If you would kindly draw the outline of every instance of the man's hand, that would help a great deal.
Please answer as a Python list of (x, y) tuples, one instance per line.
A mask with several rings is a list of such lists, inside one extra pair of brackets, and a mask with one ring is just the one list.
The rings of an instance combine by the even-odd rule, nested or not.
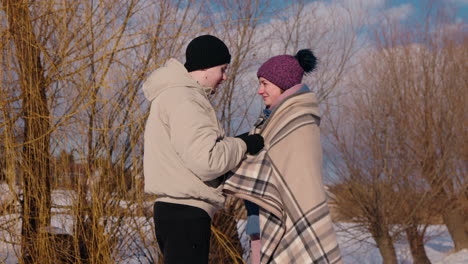
[(259, 134), (248, 135), (248, 133), (245, 133), (237, 136), (235, 136), (241, 139), (246, 143), (247, 147), (247, 153), (254, 155), (258, 153), (264, 146), (264, 141), (263, 137)]

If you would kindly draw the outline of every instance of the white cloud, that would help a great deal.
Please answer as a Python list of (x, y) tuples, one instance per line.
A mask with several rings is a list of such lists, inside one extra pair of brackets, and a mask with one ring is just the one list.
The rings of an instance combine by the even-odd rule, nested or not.
[(451, 0), (453, 3), (463, 5), (468, 5), (468, 0)]
[(384, 6), (385, 4), (385, 0), (334, 0), (334, 4), (343, 6), (352, 7), (356, 7), (362, 9), (367, 9), (372, 8), (370, 9), (380, 8)]
[(410, 4), (405, 4), (395, 7), (393, 7), (385, 11), (385, 15), (391, 20), (395, 20), (400, 21), (404, 20), (408, 17), (413, 13), (414, 7)]

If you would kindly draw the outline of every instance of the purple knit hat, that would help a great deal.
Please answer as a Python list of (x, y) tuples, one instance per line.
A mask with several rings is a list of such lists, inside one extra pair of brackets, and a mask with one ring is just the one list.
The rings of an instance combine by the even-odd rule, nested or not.
[(299, 51), (296, 56), (286, 55), (281, 55), (273, 57), (266, 61), (259, 69), (257, 73), (257, 78), (263, 77), (283, 90), (287, 90), (297, 84), (301, 83), (304, 72), (310, 72), (315, 69), (316, 63), (316, 58), (310, 50), (306, 49)]

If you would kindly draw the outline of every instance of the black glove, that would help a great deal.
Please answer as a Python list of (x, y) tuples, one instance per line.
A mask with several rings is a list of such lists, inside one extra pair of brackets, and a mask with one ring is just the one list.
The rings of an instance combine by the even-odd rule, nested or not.
[(238, 136), (235, 136), (241, 139), (246, 143), (247, 147), (247, 153), (254, 155), (258, 153), (264, 146), (264, 141), (263, 137), (259, 134), (248, 135), (248, 133), (245, 133)]
[(249, 132), (244, 133), (236, 136), (234, 137), (239, 138), (243, 140), (249, 135)]

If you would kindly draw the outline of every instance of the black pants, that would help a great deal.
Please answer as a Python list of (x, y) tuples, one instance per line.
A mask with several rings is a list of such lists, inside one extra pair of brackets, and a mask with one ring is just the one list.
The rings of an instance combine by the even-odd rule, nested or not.
[(211, 230), (210, 227), (211, 223), (211, 219), (207, 213), (202, 209), (191, 206), (161, 202), (154, 203), (154, 219), (156, 236), (158, 244), (163, 255), (165, 264), (208, 264), (208, 259)]

